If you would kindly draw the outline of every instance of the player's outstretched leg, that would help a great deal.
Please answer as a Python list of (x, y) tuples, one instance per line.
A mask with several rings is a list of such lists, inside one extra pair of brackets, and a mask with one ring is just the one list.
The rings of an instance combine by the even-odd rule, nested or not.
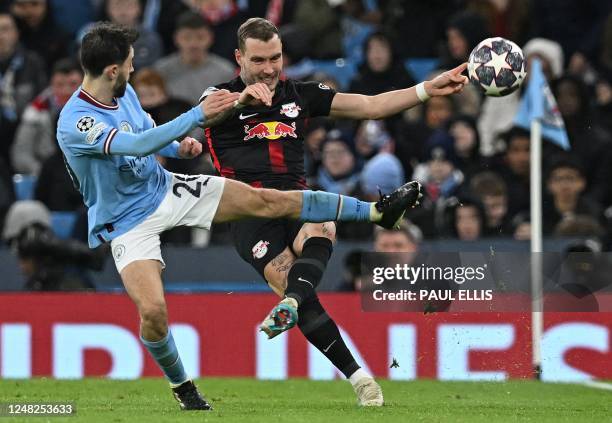
[(271, 189), (256, 189), (238, 181), (226, 180), (222, 196), (213, 220), (218, 223), (254, 217), (263, 218), (287, 218), (311, 222), (344, 221), (357, 221), (372, 222), (390, 230), (397, 227), (407, 209), (417, 206), (423, 194), (421, 184), (415, 181), (407, 183), (388, 195), (382, 196), (380, 200), (374, 203), (361, 201), (355, 198), (321, 191), (279, 191)]
[(163, 293), (161, 277), (161, 263), (156, 260), (138, 260), (132, 262), (119, 271), (127, 293), (136, 305), (141, 319), (140, 336), (141, 341), (158, 365), (168, 380), (170, 384), (174, 398), (178, 401), (182, 410), (212, 410), (211, 406), (200, 393), (194, 383), (188, 377), (185, 371), (171, 332), (168, 328), (167, 311)]

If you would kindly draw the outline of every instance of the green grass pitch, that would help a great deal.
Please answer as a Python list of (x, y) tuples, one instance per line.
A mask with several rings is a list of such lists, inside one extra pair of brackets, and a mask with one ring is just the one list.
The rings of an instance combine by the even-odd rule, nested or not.
[(0, 402), (73, 402), (78, 409), (75, 417), (0, 418), (0, 422), (30, 421), (35, 422), (179, 422), (188, 421), (211, 422), (263, 422), (278, 421), (288, 423), (309, 422), (507, 422), (612, 422), (612, 391), (591, 388), (579, 385), (542, 383), (533, 381), (515, 381), (500, 383), (418, 381), (410, 382), (381, 381), (386, 403), (382, 408), (360, 408), (355, 405), (355, 398), (349, 383), (345, 381), (321, 382), (295, 379), (287, 381), (260, 381), (249, 379), (202, 379), (197, 384), (215, 408), (213, 412), (181, 412), (171, 395), (167, 383), (161, 379), (145, 379), (134, 381), (113, 381), (101, 379), (88, 379), (76, 381), (59, 381), (45, 378), (24, 381), (0, 380)]

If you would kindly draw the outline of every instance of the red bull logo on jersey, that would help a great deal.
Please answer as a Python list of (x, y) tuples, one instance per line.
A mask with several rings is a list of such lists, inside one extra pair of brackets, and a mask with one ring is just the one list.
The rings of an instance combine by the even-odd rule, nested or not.
[(259, 123), (253, 126), (247, 125), (244, 126), (245, 130), (245, 134), (244, 140), (247, 141), (254, 138), (260, 139), (264, 138), (273, 140), (288, 137), (297, 138), (295, 121), (289, 125), (282, 122), (274, 122), (267, 122)]

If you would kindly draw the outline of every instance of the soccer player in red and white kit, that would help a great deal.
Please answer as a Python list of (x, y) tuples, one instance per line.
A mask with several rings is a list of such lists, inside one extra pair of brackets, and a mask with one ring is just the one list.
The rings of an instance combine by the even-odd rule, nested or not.
[[(221, 88), (237, 93), (250, 88), (256, 96), (243, 103), (222, 124), (206, 130), (207, 141), (216, 170), (223, 176), (245, 182), (253, 186), (286, 190), (305, 189), (303, 136), (306, 119), (318, 116), (358, 119), (382, 119), (422, 103), (432, 96), (448, 95), (461, 91), (469, 79), (461, 74), (467, 68), (465, 64), (411, 88), (393, 91), (374, 96), (338, 93), (327, 86), (316, 82), (302, 82), (279, 79), (283, 64), (281, 39), (278, 29), (270, 22), (261, 18), (250, 18), (238, 30), (238, 49), (234, 52), (241, 74), (232, 81), (205, 89), (200, 101)], [(257, 270), (282, 300), (262, 323), (261, 328), (271, 338), (297, 324), (307, 340), (320, 350), (350, 381), (356, 392), (359, 404), (366, 406), (382, 406), (383, 398), (381, 388), (372, 377), (356, 362), (341, 336), (337, 326), (320, 303), (315, 290), (321, 279), (331, 254), (335, 237), (334, 222), (306, 223), (284, 219), (253, 219), (230, 224), (235, 246), (240, 256)]]

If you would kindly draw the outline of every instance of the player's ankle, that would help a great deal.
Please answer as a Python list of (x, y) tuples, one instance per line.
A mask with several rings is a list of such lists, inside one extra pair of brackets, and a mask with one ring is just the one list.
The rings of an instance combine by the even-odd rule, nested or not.
[(370, 221), (374, 223), (378, 222), (380, 221), (382, 217), (382, 213), (376, 209), (375, 204), (377, 204), (373, 202), (368, 204), (370, 204)]
[(368, 373), (368, 372), (361, 368), (359, 368), (349, 376), (348, 380), (353, 386), (360, 380), (364, 378), (372, 378), (372, 375)]

